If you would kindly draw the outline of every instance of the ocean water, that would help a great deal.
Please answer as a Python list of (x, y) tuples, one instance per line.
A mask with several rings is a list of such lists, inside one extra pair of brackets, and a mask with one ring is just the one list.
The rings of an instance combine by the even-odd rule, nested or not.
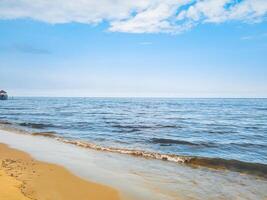
[(267, 157), (267, 99), (175, 99), (153, 98), (30, 98), (14, 97), (7, 101), (0, 101), (0, 119), (3, 124), (8, 124), (26, 130), (32, 133), (50, 133), (70, 141), (81, 141), (97, 145), (97, 149), (116, 151), (120, 149), (123, 153), (133, 154), (133, 150), (140, 152), (151, 152), (156, 159), (160, 155), (172, 155), (173, 157), (188, 156), (227, 160), (234, 160), (252, 164), (259, 163), (264, 168), (263, 172), (266, 173)]
[(239, 176), (239, 173), (227, 170), (212, 170), (202, 167), (189, 167), (186, 165), (169, 162), (163, 162), (159, 160), (148, 159), (107, 152), (102, 152), (84, 148), (80, 148), (74, 145), (65, 144), (52, 138), (42, 137), (32, 137), (31, 135), (19, 134), (9, 131), (0, 130), (0, 141), (12, 147), (28, 153), (38, 160), (56, 164), (63, 166), (75, 174), (87, 180), (111, 186), (119, 191), (123, 200), (192, 200), (238, 200), (267, 200), (267, 179), (257, 177), (243, 174)]

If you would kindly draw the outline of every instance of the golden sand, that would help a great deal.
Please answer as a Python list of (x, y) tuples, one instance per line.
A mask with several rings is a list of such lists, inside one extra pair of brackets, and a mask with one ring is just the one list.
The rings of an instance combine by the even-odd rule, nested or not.
[(113, 200), (119, 200), (119, 195), (117, 191), (112, 188), (98, 184), (86, 181), (72, 174), (67, 170), (60, 166), (35, 160), (25, 153), (11, 148), (3, 144), (0, 144), (0, 186), (0, 199), (11, 200), (27, 200), (31, 199), (44, 200)]
[(0, 199), (11, 200), (31, 200), (25, 196), (21, 193), (21, 190), (22, 182), (19, 181), (12, 177), (7, 175), (3, 170), (0, 170)]

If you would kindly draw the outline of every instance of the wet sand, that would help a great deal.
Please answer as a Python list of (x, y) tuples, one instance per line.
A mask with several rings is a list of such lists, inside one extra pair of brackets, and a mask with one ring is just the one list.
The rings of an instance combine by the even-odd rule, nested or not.
[(21, 151), (10, 148), (4, 144), (0, 144), (0, 164), (1, 162), (0, 171), (0, 199), (11, 200), (25, 200), (32, 199), (45, 200), (49, 199), (66, 200), (71, 200), (75, 199), (84, 200), (92, 199), (97, 200), (103, 200), (107, 199), (112, 200), (119, 200), (119, 194), (115, 189), (99, 184), (86, 181), (70, 173), (69, 171), (62, 167), (57, 165), (38, 161), (34, 159), (29, 155)]
[[(34, 136), (20, 132), (3, 130), (0, 129), (0, 142), (8, 145), (13, 148), (18, 149), (32, 156), (29, 162), (34, 158), (45, 163), (52, 163), (58, 166), (63, 166), (72, 173), (79, 177), (88, 181), (110, 186), (118, 191), (120, 199), (135, 200), (145, 200), (149, 199), (158, 200), (189, 200), (194, 199), (198, 200), (207, 199), (233, 199), (260, 200), (267, 199), (267, 195), (266, 191), (267, 185), (267, 180), (263, 177), (254, 176), (231, 171), (218, 169), (218, 170), (200, 167), (192, 167), (185, 165), (133, 156), (108, 152), (94, 150), (62, 142), (49, 137)], [(0, 159), (3, 159), (3, 151), (6, 154), (7, 150), (2, 151), (0, 147)], [(6, 159), (14, 159), (11, 155), (5, 155)], [(78, 197), (62, 198), (65, 199), (83, 199)], [(112, 198), (102, 197), (98, 198), (103, 200)], [(33, 174), (30, 167), (28, 174)], [(52, 183), (50, 177), (47, 181)], [(73, 184), (76, 189), (78, 184)], [(22, 182), (24, 180), (16, 178)], [(53, 191), (53, 188), (47, 192)], [(60, 199), (58, 198), (49, 198), (52, 199)], [(98, 199), (94, 197), (90, 199)]]

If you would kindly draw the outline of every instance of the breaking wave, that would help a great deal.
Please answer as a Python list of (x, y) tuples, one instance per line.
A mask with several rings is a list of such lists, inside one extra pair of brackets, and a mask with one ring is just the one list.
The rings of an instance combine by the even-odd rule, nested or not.
[(33, 132), (35, 133), (31, 133), (31, 135), (36, 136), (41, 136), (45, 137), (56, 138), (57, 136), (56, 137), (56, 132)]
[[(194, 167), (205, 167), (220, 170), (227, 170), (254, 175), (262, 177), (267, 178), (267, 165), (258, 163), (251, 163), (242, 161), (234, 160), (228, 160), (220, 158), (210, 158), (194, 156), (186, 156), (171, 154), (163, 154), (154, 152), (150, 152), (141, 150), (137, 150), (120, 148), (108, 147), (97, 145), (96, 144), (82, 141), (72, 140), (66, 139), (62, 137), (58, 137), (53, 135), (53, 138), (61, 142), (74, 145), (85, 148), (101, 151), (116, 153), (125, 154), (138, 157), (167, 161), (177, 163), (182, 163)], [(51, 135), (43, 134), (39, 134), (46, 137), (51, 137)]]
[[(6, 130), (14, 132), (21, 134), (25, 134), (35, 136), (52, 138), (56, 140), (64, 143), (73, 145), (89, 149), (100, 151), (116, 153), (125, 154), (133, 156), (140, 157), (148, 159), (153, 159), (178, 163), (184, 164), (193, 167), (204, 167), (219, 170), (228, 170), (246, 174), (255, 175), (260, 177), (267, 178), (267, 165), (265, 164), (247, 162), (236, 160), (230, 160), (219, 158), (211, 158), (195, 156), (187, 156), (172, 154), (166, 154), (141, 150), (137, 150), (131, 149), (110, 147), (102, 146), (92, 143), (83, 141), (68, 139), (60, 136), (55, 132), (35, 132), (31, 133), (27, 131), (19, 129), (11, 125), (11, 123), (4, 121), (0, 121), (0, 128)], [(157, 138), (153, 138), (151, 142), (166, 143), (182, 144), (191, 145), (198, 145), (198, 144), (180, 140), (176, 140)]]

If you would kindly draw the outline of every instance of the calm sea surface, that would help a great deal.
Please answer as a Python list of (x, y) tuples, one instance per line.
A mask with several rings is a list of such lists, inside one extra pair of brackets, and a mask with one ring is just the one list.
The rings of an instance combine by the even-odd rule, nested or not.
[(267, 164), (267, 99), (183, 99), (139, 98), (19, 98), (15, 97), (7, 101), (0, 101), (0, 120), (11, 122), (23, 128), (33, 132), (44, 132), (51, 131), (63, 137), (73, 140), (81, 140), (107, 147), (111, 147), (142, 150), (166, 154), (197, 156), (215, 158), (234, 159), (247, 162)]

